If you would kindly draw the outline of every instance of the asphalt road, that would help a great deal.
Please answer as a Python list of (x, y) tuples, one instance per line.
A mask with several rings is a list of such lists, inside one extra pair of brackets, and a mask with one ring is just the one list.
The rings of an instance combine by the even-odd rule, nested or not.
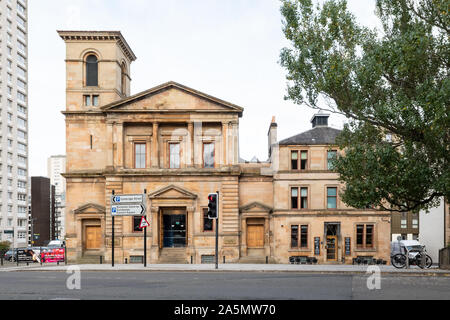
[(317, 274), (270, 272), (119, 272), (80, 272), (80, 289), (68, 289), (67, 284), (77, 287), (72, 274), (61, 272), (33, 272), (0, 272), (0, 300), (19, 299), (43, 300), (86, 299), (103, 299), (112, 300), (116, 299), (187, 300), (237, 300), (260, 299), (274, 300), (281, 299), (386, 299), (450, 299), (450, 277), (381, 275), (380, 289), (369, 290), (367, 286), (368, 276), (363, 275), (333, 274)]

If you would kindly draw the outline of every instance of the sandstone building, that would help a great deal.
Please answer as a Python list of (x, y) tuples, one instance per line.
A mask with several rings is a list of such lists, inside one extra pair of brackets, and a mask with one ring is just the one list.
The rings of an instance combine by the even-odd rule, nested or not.
[[(138, 194), (146, 192), (147, 219), (150, 223), (147, 236), (148, 263), (175, 262), (198, 263), (210, 261), (214, 253), (216, 223), (206, 218), (208, 193), (219, 191), (219, 261), (234, 262), (265, 261), (287, 263), (294, 257), (315, 257), (319, 263), (351, 263), (353, 258), (360, 256), (389, 260), (390, 214), (372, 210), (358, 210), (346, 207), (339, 199), (340, 184), (329, 163), (337, 151), (333, 144), (338, 131), (327, 126), (328, 115), (318, 114), (312, 119), (313, 129), (282, 141), (277, 141), (275, 120), (270, 125), (268, 135), (269, 162), (241, 162), (239, 156), (239, 120), (243, 115), (244, 108), (174, 82), (167, 82), (130, 97), (130, 64), (137, 58), (120, 32), (80, 31), (58, 31), (66, 45), (67, 98), (65, 114), (66, 122), (66, 239), (69, 261), (82, 261), (90, 256), (104, 255), (106, 261), (111, 261), (112, 229), (110, 202), (111, 194)], [(116, 263), (143, 261), (143, 232), (138, 227), (139, 217), (116, 217), (114, 226), (115, 240), (115, 259)]]

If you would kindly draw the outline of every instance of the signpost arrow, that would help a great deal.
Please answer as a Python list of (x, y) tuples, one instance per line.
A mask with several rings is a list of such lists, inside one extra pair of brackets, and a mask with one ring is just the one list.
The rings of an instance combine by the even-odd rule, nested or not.
[(135, 194), (133, 195), (115, 195), (111, 196), (111, 204), (134, 203), (142, 203), (144, 202), (144, 198), (142, 194)]
[(141, 204), (132, 204), (124, 205), (126, 204), (116, 205), (112, 205), (111, 208), (111, 215), (114, 216), (140, 216), (145, 214), (146, 210), (146, 208), (144, 204), (140, 203)]

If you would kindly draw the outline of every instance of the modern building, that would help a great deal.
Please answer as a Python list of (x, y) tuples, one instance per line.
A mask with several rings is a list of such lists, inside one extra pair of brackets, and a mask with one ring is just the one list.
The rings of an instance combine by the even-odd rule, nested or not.
[(419, 214), (420, 218), (419, 235), (418, 239), (420, 243), (426, 246), (427, 253), (430, 255), (434, 263), (438, 263), (439, 255), (439, 250), (450, 244), (450, 241), (446, 240), (446, 230), (448, 223), (446, 217), (448, 217), (448, 204), (445, 203), (444, 198), (440, 198), (440, 203), (438, 207), (432, 208), (427, 212), (421, 210)]
[(396, 212), (392, 213), (391, 234), (391, 241), (397, 241), (400, 236), (402, 240), (419, 240), (419, 225), (420, 217), (418, 213), (408, 212), (403, 212), (401, 213)]
[(66, 155), (55, 155), (48, 158), (47, 163), (47, 174), (50, 179), (50, 183), (55, 186), (55, 217), (56, 221), (55, 232), (55, 238), (60, 239), (64, 239), (65, 235), (65, 198), (66, 186), (64, 177), (60, 174), (65, 172), (66, 160)]
[(0, 132), (0, 240), (10, 241), (14, 247), (27, 246), (28, 212), (28, 192), (29, 188), (28, 169), (28, 105), (27, 101), (28, 91), (28, 55), (27, 0), (2, 0), (0, 5)]
[[(131, 63), (137, 58), (119, 31), (58, 31), (66, 46), (66, 109), (63, 113), (66, 120), (66, 202), (66, 242), (69, 261), (82, 261), (101, 254), (107, 262), (112, 260), (112, 242), (116, 262), (142, 262), (144, 254), (143, 232), (139, 227), (140, 217), (116, 216), (112, 224), (111, 194), (145, 194), (146, 217), (150, 224), (147, 234), (147, 256), (150, 263), (173, 262), (210, 262), (215, 250), (215, 228), (219, 228), (219, 253), (221, 262), (269, 262), (288, 263), (294, 259), (314, 258), (320, 263), (352, 263), (353, 259), (359, 257), (389, 261), (390, 249), (390, 213), (369, 209), (356, 209), (345, 206), (339, 196), (342, 186), (330, 160), (339, 152), (334, 140), (339, 131), (328, 126), (328, 114), (317, 114), (311, 120), (313, 129), (278, 142), (275, 118), (270, 125), (268, 139), (269, 161), (241, 162), (239, 156), (239, 120), (245, 111), (242, 107), (172, 81), (130, 96)], [(219, 220), (211, 221), (207, 216), (208, 193), (219, 191)]]
[(56, 224), (55, 217), (55, 186), (50, 184), (50, 179), (45, 177), (31, 177), (31, 215), (30, 219), (31, 223), (31, 231), (30, 238), (33, 239), (33, 246), (45, 246), (51, 240), (55, 239)]
[(444, 210), (445, 216), (445, 237), (444, 235), (445, 242), (445, 246), (450, 247), (450, 213), (448, 199), (446, 199), (445, 204)]

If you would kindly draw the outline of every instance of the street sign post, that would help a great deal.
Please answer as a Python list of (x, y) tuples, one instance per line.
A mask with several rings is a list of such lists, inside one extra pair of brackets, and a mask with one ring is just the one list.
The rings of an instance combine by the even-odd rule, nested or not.
[(148, 227), (150, 225), (148, 221), (146, 220), (145, 216), (142, 216), (140, 223), (139, 228), (142, 228), (140, 229)]
[[(145, 199), (146, 189), (143, 194), (130, 194), (116, 195), (113, 189), (111, 197), (111, 205), (112, 227), (112, 266), (114, 266), (114, 216), (142, 216), (140, 228), (144, 228), (144, 266), (146, 266), (146, 227), (150, 225), (145, 218), (146, 208), (145, 204)], [(147, 225), (143, 226), (142, 227), (144, 219)]]

